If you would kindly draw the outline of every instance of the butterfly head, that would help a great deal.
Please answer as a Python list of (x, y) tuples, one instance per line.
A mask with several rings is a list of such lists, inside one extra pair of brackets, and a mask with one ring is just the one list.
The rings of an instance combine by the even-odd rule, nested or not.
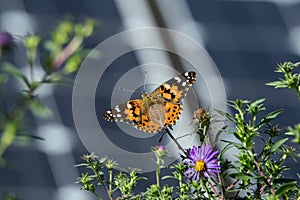
[(144, 92), (143, 92), (141, 96), (142, 98), (142, 102), (143, 100), (144, 105), (151, 105), (152, 99), (150, 95), (148, 93)]

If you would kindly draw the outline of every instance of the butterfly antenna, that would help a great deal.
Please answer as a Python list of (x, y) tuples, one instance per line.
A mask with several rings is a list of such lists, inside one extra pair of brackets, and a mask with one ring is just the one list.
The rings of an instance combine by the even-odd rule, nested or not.
[(145, 73), (144, 86), (144, 93), (146, 91), (146, 87), (147, 79), (147, 69), (145, 69), (144, 73)]
[(140, 94), (141, 93), (133, 90), (127, 89), (120, 87), (119, 86), (119, 90), (120, 90), (128, 92), (136, 93)]
[(168, 127), (164, 129), (166, 131), (164, 132), (168, 134), (168, 135), (173, 141), (182, 152), (188, 157), (189, 156), (182, 146), (178, 143), (178, 142), (170, 132), (169, 128), (172, 130), (173, 130), (172, 127), (169, 127), (168, 129)]

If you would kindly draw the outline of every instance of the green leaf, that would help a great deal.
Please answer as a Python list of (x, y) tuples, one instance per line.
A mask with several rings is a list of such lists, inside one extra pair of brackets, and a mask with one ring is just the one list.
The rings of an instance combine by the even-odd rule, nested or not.
[(40, 117), (43, 117), (48, 118), (52, 116), (52, 113), (50, 109), (41, 103), (39, 99), (36, 98), (34, 99), (30, 102), (30, 108), (32, 112), (36, 115)]
[(81, 55), (77, 53), (77, 54), (71, 56), (67, 61), (65, 65), (64, 70), (63, 70), (65, 74), (70, 74), (77, 71), (81, 63), (83, 58), (82, 57)]
[(21, 80), (22, 80), (29, 88), (30, 84), (26, 76), (17, 68), (13, 65), (9, 63), (4, 63), (3, 70), (12, 76)]
[(217, 111), (220, 115), (224, 116), (230, 120), (230, 121), (235, 123), (236, 121), (229, 113), (219, 110), (216, 109), (216, 113)]
[(253, 141), (255, 136), (259, 133), (254, 132), (256, 133), (253, 133), (249, 134), (247, 138), (245, 139), (245, 143), (247, 148), (252, 148), (254, 145), (254, 141)]
[(163, 180), (168, 179), (176, 179), (174, 176), (168, 175), (167, 176), (163, 176), (161, 179)]
[(289, 190), (296, 186), (297, 186), (297, 182), (296, 181), (292, 181), (294, 182), (286, 183), (282, 185), (276, 190), (275, 195), (282, 195)]
[(74, 167), (86, 167), (90, 164), (85, 163), (82, 163), (74, 165)]
[(293, 142), (300, 144), (300, 124), (296, 124), (294, 128), (290, 127), (288, 127), (288, 132), (284, 133), (287, 135), (291, 135), (294, 136)]
[(236, 179), (241, 180), (246, 180), (244, 181), (252, 179), (254, 177), (245, 174), (243, 173), (232, 173), (234, 174), (230, 174), (229, 176)]
[(278, 179), (274, 179), (274, 183), (276, 184), (280, 184), (294, 182), (295, 180), (296, 179), (284, 178), (276, 178)]
[(57, 75), (55, 76), (54, 76), (48, 79), (47, 82), (47, 83), (56, 84), (67, 86), (72, 86), (72, 85), (74, 81), (73, 79), (66, 77), (58, 75)]
[(0, 84), (2, 84), (6, 82), (6, 78), (5, 75), (1, 74), (0, 75)]
[(272, 86), (276, 88), (286, 88), (287, 86), (286, 81), (284, 80), (280, 81), (275, 81), (267, 83), (265, 84), (268, 86)]
[(224, 153), (228, 150), (233, 147), (232, 144), (227, 144), (221, 151), (218, 156), (218, 159), (221, 159)]
[(272, 148), (271, 152), (275, 152), (278, 148), (288, 140), (288, 138), (283, 138), (285, 139), (282, 139), (276, 142), (272, 147)]
[(220, 141), (225, 142), (235, 146), (236, 148), (241, 149), (243, 148), (243, 145), (239, 143), (227, 140), (222, 140)]
[(17, 137), (17, 139), (21, 139), (25, 138), (33, 140), (40, 140), (45, 141), (45, 139), (41, 137), (36, 135), (28, 134), (25, 132), (18, 132)]
[(284, 111), (282, 110), (284, 109), (279, 109), (281, 110), (277, 110), (272, 112), (268, 114), (264, 117), (262, 119), (258, 125), (256, 125), (256, 128), (259, 128), (265, 124), (269, 122), (275, 118)]
[(266, 100), (265, 98), (262, 98), (258, 99), (251, 103), (250, 106), (257, 106), (262, 103)]

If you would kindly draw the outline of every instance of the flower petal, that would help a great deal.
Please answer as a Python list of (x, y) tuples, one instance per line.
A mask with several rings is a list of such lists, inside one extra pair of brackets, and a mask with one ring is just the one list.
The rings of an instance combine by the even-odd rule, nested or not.
[(194, 181), (199, 181), (199, 172), (195, 172), (193, 178)]
[(203, 172), (205, 173), (203, 173), (206, 178), (209, 178), (210, 177), (208, 173), (205, 171)]
[(211, 159), (215, 158), (215, 156), (220, 152), (218, 151), (214, 151), (212, 152), (208, 155), (207, 155), (206, 160), (208, 163)]
[(220, 165), (216, 164), (209, 164), (208, 166), (207, 164), (207, 169), (219, 169), (222, 167)]

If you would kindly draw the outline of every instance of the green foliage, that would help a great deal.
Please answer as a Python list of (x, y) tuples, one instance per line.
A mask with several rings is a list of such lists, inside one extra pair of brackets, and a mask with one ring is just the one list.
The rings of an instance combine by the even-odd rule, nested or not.
[(293, 127), (295, 128), (289, 127), (288, 128), (288, 132), (284, 133), (287, 135), (291, 135), (294, 136), (293, 142), (300, 144), (300, 124), (297, 124)]
[[(293, 170), (284, 165), (287, 159), (295, 160), (300, 155), (295, 147), (286, 145), (291, 140), (284, 135), (290, 135), (294, 136), (293, 142), (300, 144), (300, 125), (298, 124), (293, 127), (288, 127), (286, 131), (281, 130), (277, 125), (273, 125), (272, 121), (280, 116), (283, 110), (277, 110), (268, 112), (264, 104), (265, 100), (263, 97), (254, 101), (242, 100), (229, 101), (228, 104), (232, 110), (232, 114), (222, 111), (216, 111), (221, 115), (225, 117), (230, 123), (230, 128), (226, 125), (219, 130), (225, 134), (231, 134), (235, 139), (218, 141), (227, 143), (217, 156), (221, 169), (217, 177), (211, 176), (207, 178), (200, 172), (198, 182), (188, 178), (184, 173), (191, 169), (192, 164), (179, 161), (168, 167), (163, 165), (164, 158), (169, 155), (168, 151), (162, 146), (153, 147), (152, 150), (156, 158), (154, 161), (157, 165), (156, 172), (156, 183), (150, 185), (142, 192), (138, 193), (134, 193), (134, 188), (143, 177), (140, 180), (134, 170), (133, 175), (122, 172), (114, 173), (117, 165), (115, 161), (108, 162), (107, 167), (109, 174), (109, 181), (102, 180), (102, 183), (108, 183), (111, 189), (107, 190), (111, 199), (143, 199), (165, 200), (172, 199), (180, 200), (201, 199), (216, 199), (220, 200), (235, 199), (271, 199), (275, 200), (288, 199), (293, 199), (298, 200), (300, 195), (299, 178), (291, 179), (285, 177), (283, 172)], [(195, 111), (192, 124), (195, 128), (192, 134), (196, 134), (199, 138), (200, 144), (212, 144), (208, 137), (214, 122), (221, 122), (216, 115), (212, 115), (209, 110), (200, 108), (199, 110)], [(283, 87), (299, 89), (299, 75), (296, 74), (292, 75), (291, 71), (300, 64), (299, 63), (293, 64), (289, 62), (280, 65), (277, 71), (285, 74), (286, 79), (268, 84), (277, 87)], [(235, 156), (236, 160), (230, 160), (225, 158), (225, 154), (231, 154), (232, 149), (236, 149), (238, 153)], [(184, 150), (177, 141), (173, 138), (185, 155), (181, 155), (184, 161), (189, 155), (190, 149)], [(178, 182), (174, 185), (162, 184), (160, 180), (172, 179)], [(171, 169), (171, 173), (162, 177), (160, 171), (165, 168)], [(256, 148), (255, 141), (260, 141), (260, 149)], [(89, 188), (89, 182), (82, 188)], [(94, 174), (90, 174), (89, 177), (98, 177)], [(116, 191), (119, 190), (121, 194), (120, 197)], [(93, 192), (93, 186), (89, 191)], [(92, 164), (88, 164), (89, 169)], [(195, 165), (194, 170), (198, 169)], [(83, 184), (83, 180), (79, 183)]]
[[(35, 34), (25, 36), (22, 40), (22, 44), (24, 45), (30, 73), (27, 75), (22, 72), (19, 67), (12, 63), (5, 60), (5, 59), (0, 52), (0, 96), (4, 97), (5, 94), (2, 94), (2, 87), (7, 87), (6, 83), (10, 80), (14, 81), (18, 81), (25, 87), (19, 91), (13, 91), (16, 97), (14, 102), (10, 103), (14, 106), (9, 108), (3, 107), (0, 113), (0, 159), (3, 159), (3, 155), (8, 147), (13, 144), (16, 138), (21, 135), (24, 137), (24, 132), (22, 129), (22, 120), (25, 116), (26, 111), (30, 111), (38, 117), (51, 117), (51, 110), (49, 109), (42, 103), (38, 97), (38, 89), (47, 84), (55, 84), (60, 82), (64, 79), (66, 75), (76, 72), (87, 51), (83, 49), (82, 45), (84, 39), (92, 34), (96, 23), (90, 19), (83, 23), (75, 23), (69, 20), (66, 20), (58, 24), (51, 34), (49, 39), (42, 40), (41, 36)], [(39, 79), (36, 78), (34, 74), (38, 67), (40, 67), (35, 64), (47, 60), (47, 62), (42, 63), (42, 67), (45, 71), (44, 75)], [(38, 57), (40, 50), (47, 53)], [(2, 98), (3, 105), (5, 105), (5, 99)], [(84, 30), (78, 31), (79, 27)], [(35, 138), (32, 136), (28, 135), (29, 138)]]
[(298, 66), (299, 68), (300, 62), (296, 63), (288, 62), (283, 62), (285, 63), (278, 64), (278, 66), (275, 72), (281, 73), (284, 75), (284, 79), (282, 78), (279, 79), (279, 81), (275, 81), (267, 83), (267, 85), (272, 86), (276, 88), (289, 88), (295, 90), (298, 96), (299, 101), (300, 99), (300, 74), (298, 73), (294, 73), (294, 72)]
[[(279, 115), (283, 110), (274, 111), (259, 119), (257, 117), (260, 112), (267, 109), (263, 106), (264, 99), (259, 99), (253, 102), (241, 100), (231, 101), (229, 105), (237, 112), (233, 115), (235, 117), (227, 118), (235, 123), (235, 128), (230, 133), (234, 135), (239, 142), (231, 142), (227, 141), (228, 143), (238, 149), (240, 153), (237, 157), (238, 159), (231, 168), (232, 169), (236, 170), (236, 172), (228, 175), (240, 182), (231, 192), (245, 192), (249, 198), (255, 196), (256, 198), (260, 198), (262, 194), (271, 194), (276, 196), (279, 188), (285, 188), (291, 186), (277, 180), (283, 180), (283, 171), (289, 170), (284, 164), (285, 160), (289, 157), (293, 158), (294, 154), (291, 152), (295, 150), (291, 148), (285, 148), (284, 143), (288, 142), (288, 138), (279, 139), (281, 140), (276, 139), (280, 136), (280, 132), (277, 127), (270, 124), (269, 123)], [(261, 139), (264, 144), (261, 152), (256, 152), (254, 140), (257, 138)], [(290, 190), (282, 190), (281, 197), (283, 194), (290, 197), (290, 194), (286, 194)], [(250, 189), (252, 187), (256, 188), (256, 192)], [(277, 158), (273, 156), (277, 154)], [(296, 186), (294, 183), (293, 187)]]
[[(112, 160), (108, 160), (105, 165), (106, 158), (99, 159), (93, 154), (83, 156), (83, 160), (87, 161), (86, 162), (75, 166), (80, 167), (85, 167), (91, 170), (91, 172), (87, 172), (77, 179), (77, 183), (79, 183), (82, 185), (81, 189), (86, 190), (91, 192), (99, 199), (101, 199), (97, 193), (95, 192), (95, 188), (100, 184), (106, 192), (109, 199), (113, 199), (112, 194), (118, 190), (122, 195), (117, 199), (136, 199), (137, 196), (133, 195), (132, 191), (137, 184), (137, 182), (143, 180), (147, 179), (143, 177), (139, 177), (136, 169), (132, 169), (129, 173), (123, 172), (117, 172), (118, 167), (118, 163)], [(108, 180), (105, 180), (104, 171), (109, 171), (109, 176)]]
[(17, 198), (16, 194), (12, 193), (7, 194), (4, 198), (4, 200), (17, 200)]

